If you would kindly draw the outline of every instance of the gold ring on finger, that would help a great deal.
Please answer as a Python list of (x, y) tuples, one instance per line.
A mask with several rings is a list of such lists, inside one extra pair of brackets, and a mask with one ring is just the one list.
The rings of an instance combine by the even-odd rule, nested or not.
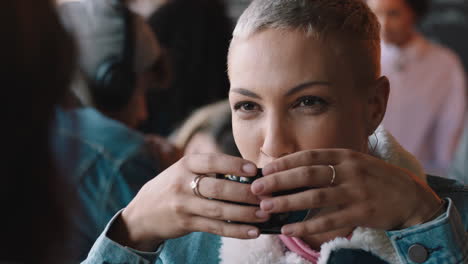
[(208, 199), (208, 198), (202, 195), (199, 190), (199, 184), (201, 180), (202, 179), (208, 176), (205, 175), (198, 175), (191, 181), (190, 186), (193, 192), (196, 196), (201, 198)]
[(336, 171), (333, 165), (328, 165), (328, 166), (332, 171), (331, 180), (329, 184), (329, 186), (333, 186), (335, 182), (336, 176)]

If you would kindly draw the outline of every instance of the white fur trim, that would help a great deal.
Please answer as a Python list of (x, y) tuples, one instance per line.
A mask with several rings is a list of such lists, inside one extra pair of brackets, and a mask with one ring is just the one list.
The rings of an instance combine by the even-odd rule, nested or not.
[[(278, 236), (267, 235), (263, 235), (258, 238), (253, 240), (241, 240), (229, 238), (221, 238), (220, 259), (222, 264), (235, 264), (239, 263), (252, 264), (311, 264), (294, 252), (287, 251)], [(321, 256), (317, 264), (326, 264), (332, 251), (340, 248), (361, 249), (370, 252), (379, 257), (392, 264), (400, 263), (398, 255), (384, 231), (358, 227), (354, 231), (351, 240), (344, 238), (336, 238), (322, 245), (320, 252)], [(380, 126), (374, 134), (369, 138), (371, 154), (391, 164), (408, 170), (426, 182), (426, 176), (419, 162), (408, 152), (387, 132)]]
[[(287, 251), (278, 236), (270, 235), (263, 235), (258, 238), (251, 240), (242, 240), (230, 238), (222, 238), (222, 245), (220, 251), (221, 264), (235, 264), (239, 263), (250, 264), (309, 264), (311, 263), (292, 251)], [(355, 249), (361, 249), (370, 252), (391, 264), (400, 264), (397, 252), (394, 249), (389, 238), (386, 235), (385, 231), (376, 230), (368, 228), (356, 228), (353, 233), (351, 240), (340, 237), (326, 243), (321, 246), (320, 257), (317, 264), (326, 264), (332, 251), (340, 248)]]
[(351, 240), (344, 238), (337, 238), (329, 242), (325, 243), (321, 246), (321, 255), (318, 264), (326, 264), (330, 255), (333, 250), (341, 248), (356, 249), (361, 249), (370, 252), (388, 262), (392, 264), (400, 263), (398, 255), (392, 245), (390, 240), (384, 231), (367, 228), (361, 228), (359, 227), (354, 230)]
[(408, 170), (417, 176), (425, 182), (426, 182), (426, 175), (424, 170), (422, 166), (418, 160), (411, 154), (402, 147), (390, 133), (385, 130), (381, 125), (375, 132), (375, 133), (369, 137), (370, 149), (371, 155), (381, 159), (389, 163), (398, 167), (403, 168)]

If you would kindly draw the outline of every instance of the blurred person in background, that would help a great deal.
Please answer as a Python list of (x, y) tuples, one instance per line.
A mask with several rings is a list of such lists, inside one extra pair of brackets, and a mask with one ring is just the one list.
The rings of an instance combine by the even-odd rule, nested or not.
[(71, 237), (69, 230), (69, 222), (75, 206), (73, 193), (64, 178), (59, 175), (50, 146), (50, 128), (54, 114), (54, 106), (63, 100), (73, 73), (75, 53), (72, 39), (62, 27), (51, 0), (3, 0), (0, 9), (0, 31), (3, 36), (0, 49), (2, 61), (0, 80), (2, 84), (2, 120), (6, 126), (2, 131), (3, 142), (2, 147), (3, 154), (1, 163), (2, 181), (0, 185), (0, 201), (2, 205), (2, 214), (0, 218), (0, 225), (4, 228), (1, 232), (0, 253), (0, 263), (52, 263), (56, 264), (67, 263), (70, 253), (67, 242)]
[(164, 55), (156, 38), (143, 18), (133, 13), (120, 4), (127, 1), (115, 0), (60, 0), (60, 15), (65, 26), (74, 36), (79, 48), (79, 76), (85, 81), (78, 83), (82, 86), (74, 85), (74, 90), (85, 105), (94, 107), (109, 117), (123, 123), (131, 128), (135, 128), (148, 118), (146, 99), (148, 91), (159, 87), (167, 82), (168, 73), (164, 63)]
[(204, 153), (223, 153), (234, 156), (240, 157), (240, 154), (235, 144), (232, 132), (231, 117), (231, 109), (228, 100), (223, 100), (218, 102), (204, 106), (198, 109), (183, 122), (182, 124), (169, 138), (174, 145), (180, 149), (184, 149), (184, 154), (186, 155)]
[(79, 95), (83, 105), (69, 105), (74, 100), (68, 100), (57, 109), (53, 138), (55, 156), (60, 165), (60, 169), (66, 174), (77, 189), (82, 207), (73, 219), (73, 233), (72, 246), (77, 254), (77, 260), (83, 260), (93, 243), (102, 231), (109, 220), (116, 212), (127, 205), (138, 191), (141, 186), (178, 159), (178, 151), (167, 141), (156, 136), (146, 136), (133, 129), (147, 117), (146, 108), (146, 91), (156, 85), (161, 85), (165, 77), (161, 62), (161, 50), (151, 30), (141, 17), (137, 16), (128, 9), (125, 1), (113, 0), (67, 0), (59, 3), (59, 10), (63, 23), (75, 38), (79, 50), (78, 63), (79, 75), (73, 84), (73, 92)]
[(213, 102), (227, 98), (229, 87), (229, 83), (226, 71), (228, 46), (232, 35), (232, 23), (228, 16), (224, 2), (220, 0), (170, 0), (155, 11), (149, 19), (149, 23), (162, 46), (168, 52), (173, 80), (168, 89), (151, 92), (148, 105), (149, 113), (149, 119), (143, 127), (143, 131), (164, 135), (168, 135), (178, 126), (197, 108)]
[(467, 86), (464, 69), (458, 57), (450, 50), (428, 40), (418, 32), (416, 26), (429, 9), (429, 0), (367, 0), (368, 4), (378, 17), (381, 24), (382, 46), (382, 73), (390, 79), (391, 89), (387, 112), (383, 124), (399, 141), (402, 145), (422, 162), (427, 172), (446, 176), (448, 168), (453, 158), (464, 125), (466, 106), (466, 90)]

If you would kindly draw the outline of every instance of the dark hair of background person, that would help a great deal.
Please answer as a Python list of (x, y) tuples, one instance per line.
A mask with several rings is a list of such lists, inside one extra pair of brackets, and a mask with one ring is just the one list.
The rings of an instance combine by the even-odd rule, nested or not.
[(53, 162), (49, 142), (49, 131), (54, 114), (54, 106), (64, 98), (74, 67), (74, 52), (73, 43), (60, 24), (53, 5), (53, 0), (3, 0), (0, 10), (0, 30), (2, 37), (0, 52), (2, 57), (0, 80), (2, 87), (2, 151), (0, 197), (2, 212), (0, 219), (1, 232), (0, 247), (0, 262), (35, 263), (62, 263), (67, 254), (66, 247), (69, 203), (67, 185), (57, 172)]
[(430, 5), (430, 1), (428, 0), (405, 0), (406, 2), (416, 15), (418, 19), (419, 20), (423, 19), (429, 11)]
[(148, 98), (149, 118), (141, 130), (145, 132), (156, 133), (166, 136), (177, 126), (194, 110), (202, 106), (222, 99), (227, 98), (229, 87), (227, 72), (227, 55), (233, 27), (232, 22), (228, 16), (224, 2), (220, 0), (169, 0), (168, 3), (156, 10), (149, 19), (149, 23), (162, 47), (167, 50), (171, 68), (172, 81), (168, 88), (150, 94)]

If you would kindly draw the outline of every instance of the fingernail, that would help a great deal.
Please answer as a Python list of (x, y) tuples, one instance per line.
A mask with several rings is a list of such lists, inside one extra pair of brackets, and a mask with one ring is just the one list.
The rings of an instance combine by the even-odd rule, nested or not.
[(289, 226), (286, 226), (282, 227), (281, 231), (283, 235), (290, 236), (292, 236), (294, 234), (294, 230), (290, 227)]
[(259, 210), (255, 212), (256, 217), (260, 218), (261, 219), (268, 218), (269, 216), (269, 214), (261, 210)]
[(244, 164), (242, 167), (243, 172), (253, 175), (256, 174), (257, 170), (256, 166), (250, 163), (246, 163), (248, 164)]
[(252, 190), (254, 194), (258, 194), (262, 192), (264, 189), (264, 185), (262, 183), (254, 182), (252, 185)]
[(248, 236), (254, 238), (258, 237), (258, 235), (259, 235), (257, 230), (255, 229), (250, 230), (248, 232)]
[(271, 201), (265, 200), (267, 201), (262, 201), (260, 204), (261, 209), (265, 211), (269, 211), (273, 209), (273, 202)]
[(270, 166), (265, 166), (262, 170), (263, 177), (264, 176), (268, 175), (272, 173), (273, 173), (273, 168)]

